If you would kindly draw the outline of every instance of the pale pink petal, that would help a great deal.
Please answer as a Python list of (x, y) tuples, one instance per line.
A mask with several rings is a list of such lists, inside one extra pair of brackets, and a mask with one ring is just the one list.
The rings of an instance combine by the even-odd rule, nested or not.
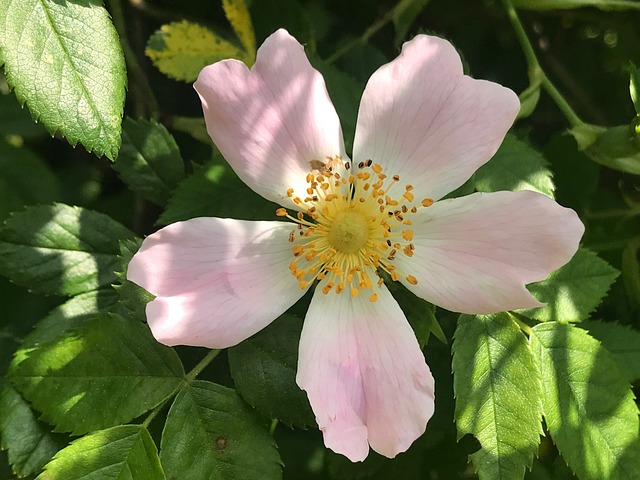
[(300, 342), (297, 382), (307, 393), (327, 447), (346, 456), (353, 461), (361, 461), (368, 455), (368, 443), (377, 452), (388, 457), (393, 457), (404, 451), (425, 431), (426, 425), (434, 410), (434, 382), (415, 336), (402, 311), (385, 286), (378, 290), (379, 300), (373, 304), (362, 291), (360, 296), (352, 297), (348, 294), (322, 293), (320, 288), (316, 289), (305, 320)]
[(542, 306), (525, 288), (525, 284), (543, 280), (553, 271), (568, 262), (577, 250), (584, 228), (575, 211), (563, 207), (544, 195), (529, 191), (515, 192), (477, 193), (465, 197), (443, 200), (420, 210), (413, 222), (415, 252), (412, 258), (400, 255), (396, 258), (398, 269), (419, 279), (416, 286), (403, 281), (406, 287), (417, 295), (437, 305), (456, 312), (485, 314), (515, 309)]
[(293, 224), (280, 222), (255, 222), (215, 218), (197, 218), (170, 225), (147, 237), (129, 264), (127, 278), (158, 297), (147, 305), (147, 320), (156, 340), (168, 345), (193, 345), (214, 348), (224, 348), (237, 344), (265, 327), (305, 294), (289, 271), (288, 266), (292, 259), (291, 245), (287, 240)]
[(374, 73), (367, 84), (360, 105), (354, 144), (354, 163), (370, 159), (382, 165), (388, 175), (399, 174), (402, 184), (411, 183), (422, 196), (438, 199), (462, 185), (478, 168), (489, 160), (497, 150), (519, 111), (519, 100), (512, 91), (497, 84), (464, 76), (461, 61), (453, 46), (441, 38), (419, 35), (404, 45), (400, 56)]
[(316, 160), (326, 162), (327, 158), (338, 155), (346, 158), (339, 119), (328, 95), (323, 78), (310, 64), (301, 45), (282, 28), (267, 38), (257, 53), (257, 59), (251, 70), (238, 60), (225, 60), (206, 67), (201, 72), (194, 86), (201, 98), (208, 132), (216, 145), (239, 177), (251, 188), (265, 198), (288, 207), (293, 205), (286, 193), (291, 186), (302, 197), (306, 196), (305, 178), (310, 169), (309, 161)]

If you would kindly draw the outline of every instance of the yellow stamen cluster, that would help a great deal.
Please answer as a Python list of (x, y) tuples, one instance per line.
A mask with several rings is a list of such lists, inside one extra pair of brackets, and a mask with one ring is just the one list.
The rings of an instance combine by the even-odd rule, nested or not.
[(276, 212), (277, 216), (286, 217), (297, 223), (297, 229), (292, 230), (289, 235), (294, 258), (289, 267), (291, 273), (299, 282), (300, 288), (305, 289), (315, 280), (326, 280), (322, 289), (323, 294), (348, 292), (352, 296), (358, 296), (362, 290), (370, 289), (369, 300), (374, 303), (378, 298), (375, 290), (384, 282), (378, 272), (383, 270), (396, 282), (402, 277), (411, 284), (417, 284), (416, 277), (402, 274), (393, 263), (398, 255), (413, 256), (415, 250), (411, 217), (419, 208), (431, 206), (434, 202), (429, 197), (415, 203), (412, 185), (406, 185), (400, 197), (395, 199), (390, 196), (391, 187), (401, 181), (398, 175), (388, 177), (381, 166), (369, 160), (353, 166), (342, 162), (339, 157), (333, 157), (325, 164), (314, 159), (311, 172), (306, 177), (306, 195), (297, 196), (293, 188), (288, 189), (287, 196), (307, 214), (298, 211), (295, 217), (280, 207)]

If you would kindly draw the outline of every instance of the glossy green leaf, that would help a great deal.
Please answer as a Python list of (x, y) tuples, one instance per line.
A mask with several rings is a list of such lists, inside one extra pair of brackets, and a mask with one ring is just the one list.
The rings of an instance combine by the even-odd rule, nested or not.
[(126, 240), (121, 243), (121, 252), (118, 258), (119, 260), (120, 268), (116, 275), (120, 279), (120, 284), (114, 285), (114, 289), (117, 293), (118, 297), (118, 304), (111, 310), (129, 319), (136, 319), (144, 322), (146, 318), (146, 304), (156, 297), (145, 290), (145, 289), (126, 279), (126, 274), (129, 262), (140, 247), (143, 240), (139, 238), (131, 240)]
[(554, 272), (545, 280), (528, 286), (529, 289), (538, 300), (548, 304), (544, 307), (519, 311), (524, 315), (539, 321), (580, 321), (586, 318), (600, 303), (618, 275), (618, 271), (591, 251), (581, 247), (569, 263)]
[(262, 480), (281, 479), (281, 462), (273, 439), (251, 410), (237, 395), (235, 391), (209, 382), (195, 381), (183, 390), (176, 398), (169, 412), (162, 437), (160, 458), (168, 478), (232, 480), (233, 479), (258, 478)]
[(228, 351), (231, 374), (238, 392), (245, 400), (267, 419), (275, 418), (287, 425), (305, 428), (316, 424), (306, 394), (296, 385), (298, 346), (303, 320), (290, 314), (284, 314), (266, 328)]
[(553, 198), (554, 192), (554, 186), (548, 164), (542, 155), (526, 143), (517, 139), (513, 134), (507, 134), (500, 148), (491, 160), (477, 171), (474, 177), (475, 186), (478, 191), (485, 192), (492, 192), (504, 190), (516, 191), (521, 190), (530, 190), (542, 193)]
[(546, 323), (535, 326), (530, 338), (531, 348), (542, 375), (543, 391), (542, 402), (547, 427), (564, 460), (581, 480), (624, 479), (640, 478), (640, 449), (638, 411), (630, 385), (610, 353), (584, 330), (570, 324)]
[(76, 435), (128, 422), (154, 407), (171, 395), (182, 380), (183, 372), (181, 363), (173, 350), (156, 342), (146, 325), (114, 315), (99, 315), (54, 341), (19, 350), (11, 367), (10, 374), (16, 388), (42, 413), (45, 420), (55, 425), (58, 431), (68, 431)]
[(454, 336), (453, 351), (454, 392), (456, 399), (455, 418), (460, 437), (465, 434), (473, 434), (481, 444), (480, 450), (470, 456), (480, 479), (501, 480), (512, 479), (519, 480), (523, 478), (526, 467), (530, 468), (540, 440), (541, 429), (541, 388), (540, 377), (526, 339), (516, 324), (505, 314), (487, 316), (461, 316)]
[(37, 323), (33, 329), (24, 339), (22, 343), (22, 348), (29, 348), (41, 343), (51, 342), (63, 336), (66, 332), (78, 328), (91, 319), (98, 313), (110, 309), (117, 302), (117, 294), (113, 289), (107, 288), (88, 292), (75, 296), (53, 309), (41, 320)]
[(640, 379), (640, 332), (627, 326), (614, 322), (605, 322), (593, 320), (587, 320), (579, 325), (588, 330), (590, 335), (599, 340), (602, 344), (613, 356), (617, 361), (621, 371), (627, 377), (630, 382)]
[(574, 136), (581, 150), (593, 161), (608, 168), (640, 176), (640, 146), (634, 118), (630, 125), (622, 125), (606, 128), (583, 124), (568, 131)]
[(36, 480), (162, 480), (166, 478), (159, 461), (156, 447), (151, 437), (145, 427), (138, 425), (125, 425), (102, 430), (80, 438), (58, 453), (46, 467), (44, 471)]
[(26, 103), (34, 119), (43, 123), (52, 133), (58, 131), (73, 145), (80, 141), (89, 151), (115, 159), (120, 145), (121, 122), (124, 104), (126, 79), (124, 59), (117, 34), (100, 0), (49, 1), (37, 0), (0, 0), (0, 56), (4, 61), (7, 81), (14, 89), (20, 103)]
[(122, 145), (117, 159), (112, 166), (129, 188), (146, 199), (155, 203), (160, 206), (164, 206), (168, 200), (171, 192), (185, 176), (184, 169), (184, 164), (177, 145), (173, 137), (164, 126), (156, 122), (142, 119), (138, 120), (126, 118), (123, 125)]
[(0, 220), (5, 219), (11, 212), (19, 210), (25, 205), (31, 205), (41, 203), (49, 203), (61, 199), (61, 189), (57, 178), (47, 164), (38, 156), (24, 147), (18, 148), (8, 144), (0, 138)]
[(82, 208), (59, 204), (30, 207), (11, 216), (0, 231), (0, 272), (16, 283), (41, 293), (63, 295), (76, 295), (108, 285), (115, 281), (114, 272), (117, 268), (118, 240), (134, 237), (133, 233), (106, 215)]
[(63, 436), (51, 433), (51, 427), (38, 420), (35, 413), (17, 391), (6, 383), (0, 390), (0, 436), (2, 440), (1, 447), (7, 451), (9, 461), (15, 474), (21, 477), (38, 473), (46, 463), (50, 461), (54, 454), (65, 445)]
[(194, 172), (178, 185), (169, 201), (167, 208), (158, 220), (158, 224), (165, 225), (179, 221), (202, 216), (212, 216), (227, 217), (250, 220), (276, 220), (275, 212), (278, 206), (264, 199), (244, 184), (224, 161), (220, 159), (204, 166), (196, 168)]

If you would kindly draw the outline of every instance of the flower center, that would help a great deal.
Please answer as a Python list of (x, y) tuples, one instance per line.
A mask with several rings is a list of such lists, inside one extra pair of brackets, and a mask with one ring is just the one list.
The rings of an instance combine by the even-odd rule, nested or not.
[(347, 161), (344, 165), (340, 157), (332, 157), (325, 163), (315, 160), (310, 162), (311, 171), (307, 176), (306, 197), (296, 196), (292, 187), (286, 193), (305, 213), (299, 211), (294, 218), (282, 207), (276, 211), (277, 216), (286, 217), (297, 223), (297, 228), (291, 231), (289, 237), (294, 258), (289, 267), (292, 275), (299, 281), (300, 288), (305, 289), (311, 281), (327, 279), (322, 290), (325, 295), (332, 291), (339, 294), (346, 290), (353, 296), (358, 296), (361, 290), (370, 290), (369, 299), (374, 303), (377, 299), (376, 289), (383, 283), (379, 270), (385, 271), (396, 282), (403, 276), (410, 284), (417, 284), (417, 278), (402, 273), (395, 264), (397, 255), (412, 257), (414, 251), (412, 221), (410, 217), (422, 207), (433, 205), (433, 200), (429, 198), (414, 203), (413, 186), (406, 185), (402, 196), (397, 199), (391, 198), (389, 194), (391, 186), (401, 181), (397, 174), (390, 178), (384, 173), (381, 166), (369, 160), (352, 167)]
[(351, 209), (337, 213), (330, 226), (327, 237), (329, 244), (338, 251), (353, 254), (359, 251), (366, 243), (369, 236), (369, 229), (367, 220), (362, 213)]

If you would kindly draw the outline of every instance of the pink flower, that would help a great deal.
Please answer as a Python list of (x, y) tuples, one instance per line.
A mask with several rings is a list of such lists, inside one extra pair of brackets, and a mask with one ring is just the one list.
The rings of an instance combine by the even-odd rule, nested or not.
[(284, 221), (244, 221), (225, 218), (197, 218), (168, 226), (148, 237), (129, 265), (128, 278), (158, 297), (146, 306), (149, 325), (159, 342), (222, 348), (233, 346), (261, 330), (295, 303), (318, 279), (300, 337), (297, 383), (307, 394), (327, 446), (354, 461), (364, 460), (370, 448), (390, 458), (405, 450), (423, 433), (434, 408), (434, 382), (414, 334), (400, 308), (378, 275), (381, 270), (422, 298), (450, 310), (469, 313), (487, 313), (540, 306), (524, 285), (542, 279), (573, 257), (584, 229), (576, 214), (543, 195), (528, 191), (473, 194), (463, 198), (440, 200), (463, 183), (495, 153), (520, 109), (517, 95), (500, 85), (464, 76), (457, 52), (447, 41), (422, 34), (405, 44), (399, 57), (374, 73), (365, 88), (359, 111), (352, 160), (346, 155), (339, 121), (320, 74), (311, 67), (300, 44), (283, 29), (266, 39), (251, 70), (237, 60), (225, 60), (204, 68), (195, 85), (203, 104), (208, 133), (240, 178), (257, 193), (283, 207), (276, 212)]

